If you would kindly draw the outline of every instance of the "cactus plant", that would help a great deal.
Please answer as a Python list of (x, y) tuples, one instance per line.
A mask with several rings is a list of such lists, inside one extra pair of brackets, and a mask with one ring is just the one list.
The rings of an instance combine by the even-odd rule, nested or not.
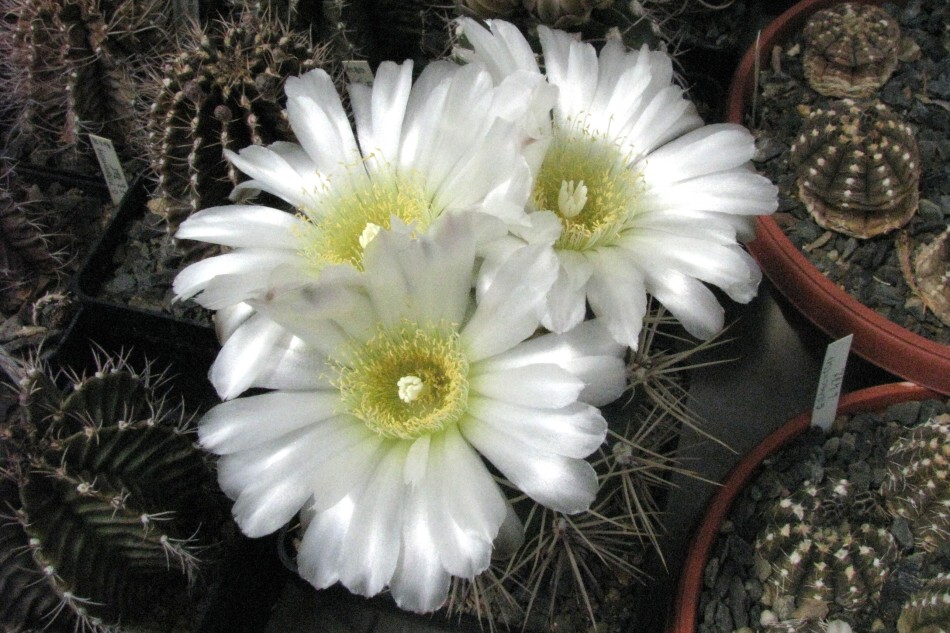
[(811, 113), (791, 148), (791, 164), (797, 170), (799, 196), (817, 223), (825, 228), (863, 239), (891, 231), (906, 224), (917, 210), (921, 167), (920, 155), (913, 130), (881, 102), (869, 106), (845, 98), (826, 109), (818, 108)]
[(897, 625), (898, 633), (950, 633), (950, 573), (942, 573), (924, 582), (920, 590), (914, 593), (904, 606), (899, 617)]
[(189, 418), (166, 406), (158, 391), (162, 379), (132, 370), (122, 358), (105, 360), (91, 376), (71, 376), (72, 386), (61, 390), (54, 379), (38, 366), (4, 357), (0, 362), (19, 398), (0, 430), (4, 478), (0, 488), (10, 509), (0, 522), (0, 622), (14, 630), (48, 625), (69, 626), (82, 631), (114, 631), (116, 625), (147, 617), (149, 610), (172, 595), (178, 602), (195, 578), (205, 549), (212, 545), (225, 515), (208, 468), (188, 433)]
[(170, 0), (3, 0), (4, 14), (13, 17), (0, 23), (0, 46), (7, 54), (8, 76), (3, 98), (18, 112), (6, 141), (19, 154), (29, 155), (31, 161), (40, 164), (70, 167), (88, 164), (92, 148), (85, 134), (92, 133), (112, 139), (121, 155), (130, 158), (140, 153), (144, 137), (140, 132), (136, 85), (146, 69), (167, 46), (172, 13)]
[(774, 507), (770, 525), (760, 534), (755, 543), (758, 575), (765, 585), (760, 602), (773, 611), (779, 620), (814, 620), (824, 618), (833, 604), (855, 612), (875, 600), (882, 588), (890, 566), (899, 553), (896, 541), (887, 529), (869, 522), (852, 526), (848, 518), (848, 508), (851, 503), (849, 482), (845, 479), (826, 481), (820, 484), (808, 482), (791, 495), (780, 500)]
[(810, 18), (804, 29), (805, 49), (803, 57), (804, 75), (813, 89), (825, 96), (859, 98), (869, 97), (883, 85), (897, 67), (901, 33), (898, 22), (881, 8), (875, 5), (843, 2), (817, 12)]
[(891, 446), (887, 455), (887, 475), (882, 488), (890, 512), (894, 515), (907, 519), (913, 530), (917, 547), (927, 551), (933, 551), (950, 541), (950, 415), (942, 415), (933, 418), (927, 422), (912, 429)]
[(166, 219), (171, 234), (186, 217), (197, 210), (227, 202), (229, 194), (243, 176), (225, 160), (223, 149), (239, 150), (251, 144), (268, 144), (293, 138), (283, 110), (284, 98), (283, 83), (288, 78), (328, 64), (324, 48), (315, 46), (307, 34), (290, 31), (279, 19), (247, 9), (235, 18), (216, 21), (205, 29), (196, 28), (179, 54), (165, 64), (161, 73), (153, 79), (157, 95), (151, 107), (148, 124), (151, 167), (157, 180), (155, 194), (148, 207)]

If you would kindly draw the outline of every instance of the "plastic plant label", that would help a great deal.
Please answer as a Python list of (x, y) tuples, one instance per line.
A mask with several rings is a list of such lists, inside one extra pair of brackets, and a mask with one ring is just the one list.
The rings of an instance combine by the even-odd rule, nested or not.
[(372, 86), (374, 80), (374, 76), (368, 62), (364, 60), (345, 60), (343, 63), (345, 72), (348, 80), (352, 83), (361, 84)]
[(824, 357), (812, 412), (812, 426), (817, 426), (826, 431), (830, 428), (835, 419), (844, 376), (853, 336), (850, 334), (829, 344)]
[(98, 161), (109, 191), (111, 199), (114, 205), (118, 206), (129, 186), (113, 144), (110, 139), (90, 134), (89, 135), (90, 140)]

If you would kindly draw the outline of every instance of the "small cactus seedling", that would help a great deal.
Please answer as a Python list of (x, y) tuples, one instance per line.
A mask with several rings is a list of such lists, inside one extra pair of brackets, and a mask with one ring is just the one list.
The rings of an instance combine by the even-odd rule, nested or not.
[(612, 0), (525, 0), (524, 5), (527, 9), (539, 17), (543, 23), (559, 28), (566, 28), (587, 23), (590, 19), (592, 11), (597, 8), (606, 8), (613, 4)]
[(149, 116), (149, 139), (152, 169), (157, 179), (156, 193), (148, 206), (165, 219), (172, 235), (187, 216), (201, 209), (226, 203), (235, 185), (245, 178), (224, 158), (223, 149), (238, 151), (252, 144), (264, 145), (294, 139), (283, 109), (285, 101), (283, 86), (286, 79), (326, 65), (322, 49), (314, 46), (307, 35), (290, 31), (279, 20), (247, 10), (236, 19), (217, 21), (204, 30), (198, 29), (191, 35), (192, 43), (165, 65), (161, 76), (155, 78), (157, 94)]
[(6, 469), (2, 487), (9, 509), (0, 522), (0, 622), (14, 630), (57, 624), (83, 631), (114, 631), (116, 625), (147, 617), (149, 609), (174, 595), (178, 601), (196, 577), (204, 550), (213, 543), (223, 519), (223, 507), (215, 490), (214, 479), (186, 430), (187, 419), (167, 408), (154, 390), (161, 385), (151, 376), (134, 372), (121, 360), (104, 362), (92, 377), (74, 377), (70, 388), (62, 391), (52, 378), (38, 368), (4, 358), (2, 365), (14, 383), (19, 401), (0, 428)]
[(892, 514), (907, 519), (913, 530), (917, 547), (931, 552), (950, 540), (950, 415), (940, 415), (915, 428), (894, 443), (888, 451), (887, 460), (887, 476), (882, 487), (888, 509)]
[(825, 228), (863, 239), (891, 231), (906, 224), (917, 210), (919, 195), (918, 189), (921, 170), (919, 152), (913, 130), (884, 105), (880, 103), (867, 107), (850, 100), (844, 100), (826, 109), (816, 109), (809, 116), (791, 148), (791, 163), (797, 170), (799, 196), (817, 223)]
[(904, 606), (898, 620), (897, 627), (898, 633), (950, 633), (950, 573), (944, 573), (926, 581), (921, 589), (913, 594)]
[(769, 611), (762, 612), (764, 622), (757, 633), (852, 633), (852, 628), (848, 623), (841, 620), (825, 621), (804, 619), (778, 622), (773, 620), (775, 615)]
[(901, 35), (899, 24), (886, 11), (875, 5), (844, 2), (817, 12), (810, 18), (803, 32), (805, 43), (803, 65), (806, 78), (813, 89), (825, 96), (859, 98), (869, 97), (883, 85), (897, 67)]
[(837, 480), (821, 484), (807, 483), (790, 496), (783, 499), (774, 507), (771, 524), (759, 536), (755, 544), (758, 573), (765, 586), (761, 602), (775, 613), (779, 621), (792, 620), (812, 620), (824, 618), (833, 604), (851, 610), (857, 610), (876, 599), (882, 588), (890, 565), (897, 557), (898, 549), (893, 537), (888, 530), (870, 523), (852, 526), (845, 515), (851, 501), (848, 480)]
[(138, 80), (166, 46), (172, 12), (170, 0), (3, 0), (4, 14), (13, 18), (0, 22), (0, 47), (8, 52), (9, 83), (4, 90), (4, 97), (17, 112), (8, 143), (17, 153), (28, 154), (33, 162), (71, 167), (91, 158), (91, 147), (86, 134), (93, 133), (112, 139), (120, 153), (128, 158), (139, 154), (144, 141), (137, 111)]

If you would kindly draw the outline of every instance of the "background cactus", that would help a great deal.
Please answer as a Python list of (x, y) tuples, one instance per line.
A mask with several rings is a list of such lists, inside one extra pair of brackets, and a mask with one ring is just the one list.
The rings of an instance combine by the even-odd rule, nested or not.
[(50, 626), (86, 631), (115, 630), (113, 625), (140, 620), (164, 600), (175, 599), (179, 612), (198, 569), (218, 535), (226, 513), (213, 478), (189, 434), (189, 418), (166, 406), (159, 394), (162, 381), (147, 373), (136, 373), (120, 359), (104, 361), (92, 377), (73, 376), (70, 387), (61, 390), (38, 366), (18, 363), (7, 357), (0, 359), (18, 398), (0, 431), (5, 480), (0, 487), (10, 510), (0, 523), (0, 622), (13, 629)]
[(894, 515), (907, 519), (913, 531), (917, 547), (927, 551), (934, 551), (950, 541), (950, 415), (941, 415), (933, 418), (927, 422), (912, 429), (892, 445), (887, 454), (887, 476), (882, 488), (889, 511)]
[(807, 483), (774, 506), (770, 524), (756, 539), (756, 568), (765, 586), (760, 602), (772, 610), (779, 620), (812, 620), (824, 618), (833, 604), (854, 612), (878, 597), (891, 566), (898, 554), (897, 542), (886, 528), (870, 523), (853, 526), (849, 523), (848, 508), (852, 502), (847, 480), (826, 480), (823, 484)]
[(926, 581), (921, 589), (913, 594), (903, 608), (897, 624), (898, 633), (950, 633), (950, 573), (944, 573)]
[(152, 89), (156, 93), (148, 121), (151, 166), (156, 178), (156, 191), (148, 206), (165, 219), (171, 234), (188, 215), (203, 208), (226, 203), (234, 186), (244, 178), (224, 157), (222, 149), (237, 151), (249, 145), (294, 140), (283, 110), (285, 102), (283, 86), (286, 79), (328, 64), (324, 48), (314, 45), (309, 34), (288, 29), (283, 22), (267, 13), (245, 10), (236, 18), (221, 18), (202, 30), (196, 27), (179, 54), (165, 64), (161, 73), (153, 78)]
[(7, 75), (2, 93), (7, 107), (17, 114), (6, 139), (8, 148), (17, 156), (25, 156), (33, 163), (59, 167), (87, 166), (92, 158), (87, 132), (111, 138), (121, 156), (127, 159), (140, 154), (144, 140), (137, 114), (139, 93), (137, 85), (148, 68), (168, 46), (173, 17), (171, 0), (2, 0), (2, 12), (10, 18), (0, 22), (0, 50), (6, 53)]

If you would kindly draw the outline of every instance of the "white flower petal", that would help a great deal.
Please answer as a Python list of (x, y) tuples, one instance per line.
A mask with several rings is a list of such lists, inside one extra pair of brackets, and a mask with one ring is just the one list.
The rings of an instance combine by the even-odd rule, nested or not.
[(412, 62), (408, 61), (402, 64), (396, 64), (390, 61), (384, 61), (378, 68), (371, 88), (361, 84), (350, 84), (349, 89), (362, 155), (372, 164), (384, 165), (395, 161), (399, 153), (400, 139), (412, 82)]
[(296, 250), (299, 246), (299, 236), (307, 229), (307, 223), (290, 213), (269, 207), (256, 205), (228, 205), (207, 208), (192, 215), (182, 223), (175, 235), (176, 239), (187, 239), (228, 246), (233, 248), (240, 247), (285, 249)]
[(323, 69), (315, 69), (299, 77), (289, 77), (285, 84), (288, 119), (297, 138), (303, 147), (314, 160), (319, 171), (331, 172), (334, 167), (358, 160), (361, 156), (357, 143), (333, 81)]
[(602, 444), (606, 436), (607, 424), (597, 408), (583, 403), (575, 402), (557, 409), (526, 406), (479, 396), (472, 396), (470, 405), (469, 414), (494, 431), (497, 435), (506, 437), (519, 444), (528, 446), (537, 451), (581, 459), (590, 455)]
[(351, 495), (343, 498), (335, 505), (326, 511), (316, 514), (305, 529), (297, 554), (298, 574), (318, 589), (324, 589), (340, 581), (340, 571), (343, 555), (341, 545), (351, 524), (356, 505), (356, 498)]
[(701, 282), (676, 271), (669, 270), (650, 276), (650, 292), (677, 318), (689, 334), (703, 340), (711, 338), (722, 329), (724, 322), (724, 310), (712, 292)]
[(475, 246), (468, 218), (447, 216), (439, 219), (427, 235), (417, 238), (393, 231), (379, 234), (366, 248), (363, 262), (366, 272), (365, 281), (374, 312), (381, 325), (390, 327), (406, 319), (422, 323), (461, 323), (469, 304), (475, 257)]
[(647, 307), (646, 288), (642, 277), (635, 264), (614, 249), (604, 249), (592, 260), (594, 271), (588, 284), (588, 300), (594, 313), (601, 318), (615, 339), (633, 349), (637, 348), (639, 335)]
[(734, 170), (695, 177), (689, 180), (668, 184), (661, 181), (655, 182), (647, 181), (648, 190), (643, 194), (642, 203), (654, 213), (670, 210), (698, 210), (732, 214), (755, 215), (769, 214), (778, 208), (777, 187), (764, 177), (743, 169)]
[(425, 505), (418, 494), (412, 494), (406, 503), (402, 542), (402, 551), (390, 584), (390, 591), (397, 605), (402, 609), (421, 613), (430, 612), (440, 608), (447, 598), (451, 580), (451, 576), (444, 568), (432, 543), (437, 540), (437, 536), (433, 531), (425, 511)]
[(585, 461), (535, 449), (532, 445), (518, 441), (510, 435), (500, 433), (475, 418), (466, 418), (459, 426), (465, 438), (515, 485), (537, 502), (555, 510), (567, 513), (575, 513), (587, 510), (595, 497), (598, 488), (597, 477), (593, 467)]
[(554, 332), (565, 332), (571, 330), (584, 320), (587, 308), (586, 297), (587, 283), (593, 271), (593, 266), (582, 254), (571, 251), (561, 251), (558, 258), (559, 262), (558, 276), (547, 297), (547, 304), (542, 323), (545, 328)]
[(554, 363), (576, 376), (586, 385), (577, 400), (597, 406), (607, 405), (617, 399), (626, 389), (626, 373), (623, 357), (627, 346), (616, 342), (601, 319), (591, 319), (583, 322), (575, 328), (563, 334), (547, 334), (530, 340), (505, 353), (483, 361), (478, 366), (479, 371), (502, 371), (509, 368), (541, 363)]
[(755, 152), (754, 139), (748, 130), (737, 124), (718, 124), (706, 125), (682, 135), (652, 152), (643, 173), (648, 182), (659, 179), (664, 182), (671, 183), (695, 177), (729, 170), (749, 162)]
[(401, 547), (403, 509), (405, 504), (406, 488), (403, 482), (402, 469), (408, 446), (402, 442), (396, 442), (389, 446), (387, 451), (376, 463), (376, 468), (357, 500), (350, 525), (341, 544), (340, 581), (352, 592), (368, 596), (375, 595), (388, 585), (394, 573)]
[(326, 383), (320, 374), (323, 370), (324, 359), (311, 350), (302, 348), (302, 342), (285, 329), (262, 315), (255, 314), (239, 327), (224, 344), (210, 370), (209, 377), (221, 398), (225, 400), (233, 398), (252, 386), (283, 388), (317, 388)]
[(530, 245), (517, 250), (498, 270), (491, 285), (484, 291), (474, 312), (462, 331), (463, 341), (470, 363), (504, 352), (528, 338), (538, 326), (546, 295), (557, 275), (557, 264), (552, 249), (542, 245)]
[(533, 364), (520, 367), (498, 370), (484, 371), (477, 365), (473, 367), (469, 377), (469, 386), (472, 391), (486, 397), (526, 406), (536, 406), (553, 409), (563, 407), (576, 401), (584, 385), (576, 376), (555, 364)]
[(251, 145), (243, 149), (237, 154), (229, 150), (224, 150), (225, 155), (236, 167), (249, 176), (253, 180), (242, 183), (242, 187), (260, 189), (281, 198), (296, 207), (303, 208), (314, 206), (314, 192), (319, 190), (321, 182), (315, 171), (312, 178), (304, 178), (296, 168), (287, 162), (286, 158), (272, 148)]
[(339, 393), (334, 390), (323, 391), (291, 392), (274, 392), (228, 401), (214, 407), (203, 416), (199, 425), (199, 440), (205, 449), (220, 455), (247, 449), (308, 425), (314, 424), (334, 415), (339, 402)]
[(449, 573), (466, 578), (472, 578), (486, 568), (490, 562), (492, 543), (505, 518), (506, 508), (504, 497), (480, 458), (454, 426), (433, 438), (429, 459), (430, 466), (420, 488), (428, 507), (428, 516), (438, 537), (431, 545), (438, 551), (441, 562)]
[(244, 302), (222, 308), (215, 312), (213, 319), (217, 337), (222, 344), (243, 324), (252, 316), (255, 314), (255, 310), (248, 304)]
[[(248, 288), (231, 288), (232, 292), (224, 297), (216, 297), (217, 301), (211, 301), (215, 308), (239, 303), (258, 293), (267, 285), (267, 281), (275, 268), (296, 262), (297, 254), (291, 251), (264, 249), (240, 249), (240, 250), (202, 260), (188, 266), (177, 275), (173, 283), (173, 289), (179, 299), (186, 299), (198, 296), (196, 300), (204, 306), (204, 301), (199, 294), (215, 286), (219, 277), (234, 275), (248, 278)], [(234, 297), (230, 302), (225, 297)]]

